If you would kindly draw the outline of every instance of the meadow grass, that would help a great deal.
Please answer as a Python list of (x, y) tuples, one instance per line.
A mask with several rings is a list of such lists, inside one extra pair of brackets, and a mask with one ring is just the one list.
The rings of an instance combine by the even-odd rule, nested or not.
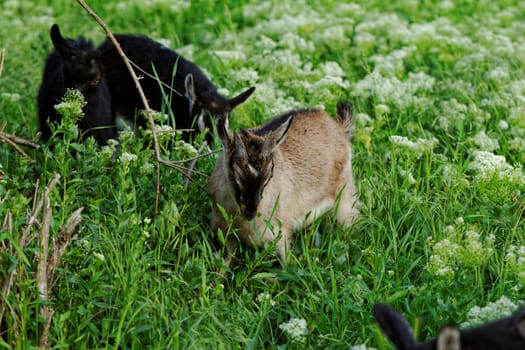
[[(233, 268), (221, 278), (220, 247), (209, 231), (210, 200), (206, 192), (207, 178), (199, 175), (186, 189), (183, 176), (173, 169), (162, 167), (159, 212), (155, 212), (156, 174), (150, 133), (122, 132), (119, 154), (113, 146), (101, 148), (91, 140), (79, 144), (73, 116), (56, 127), (62, 133), (41, 151), (24, 148), (30, 160), (5, 143), (0, 146), (0, 282), (17, 269), (9, 295), (1, 294), (0, 348), (28, 348), (37, 346), (43, 324), (36, 285), (37, 229), (27, 247), (17, 243), (36, 200), (56, 172), (62, 176), (50, 199), (52, 209), (51, 236), (56, 236), (74, 210), (84, 207), (76, 238), (65, 253), (55, 277), (49, 306), (55, 311), (48, 337), (52, 348), (310, 349), (391, 349), (372, 318), (371, 307), (376, 302), (389, 303), (407, 317), (420, 340), (432, 335), (449, 322), (472, 325), (516, 309), (525, 298), (525, 176), (521, 165), (525, 160), (525, 5), (518, 1), (309, 1), (170, 1), (164, 0), (100, 1), (87, 1), (114, 32), (147, 34), (200, 65), (224, 94), (231, 96), (252, 85), (258, 87), (253, 97), (233, 112), (231, 123), (234, 128), (255, 126), (279, 113), (298, 107), (323, 107), (332, 115), (339, 99), (349, 99), (355, 108), (354, 164), (362, 215), (352, 229), (343, 229), (327, 217), (298, 233), (285, 270), (272, 270), (272, 249), (239, 251)], [(5, 131), (34, 141), (37, 133), (36, 98), (45, 58), (50, 51), (49, 27), (58, 22), (65, 37), (87, 36), (97, 44), (104, 40), (103, 31), (74, 0), (44, 0), (36, 2), (8, 0), (0, 2), (0, 46), (8, 49), (0, 82), (0, 126)], [(173, 160), (191, 157), (196, 151), (188, 145), (161, 140), (162, 155)], [(216, 155), (197, 161), (196, 170), (211, 174)], [(321, 246), (314, 246), (316, 230), (322, 233)]]

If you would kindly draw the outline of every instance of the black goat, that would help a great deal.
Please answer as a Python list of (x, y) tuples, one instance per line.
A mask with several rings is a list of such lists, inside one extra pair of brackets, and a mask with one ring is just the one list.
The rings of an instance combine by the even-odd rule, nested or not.
[[(154, 110), (161, 111), (163, 105), (169, 105), (173, 114), (176, 129), (190, 129), (198, 127), (198, 131), (202, 132), (207, 128), (212, 131), (211, 117), (226, 116), (237, 106), (245, 101), (253, 92), (255, 88), (251, 87), (235, 97), (228, 99), (219, 94), (213, 84), (195, 64), (187, 60), (176, 52), (145, 36), (137, 35), (116, 34), (115, 37), (126, 55), (133, 65), (137, 75), (141, 76), (140, 83), (150, 106)], [(135, 119), (137, 111), (144, 108), (134, 83), (125, 65), (112, 42), (108, 38), (99, 48), (112, 97), (115, 114), (119, 115), (138, 126), (146, 126), (146, 119), (139, 117)], [(189, 134), (184, 132), (183, 138), (188, 140)], [(209, 133), (208, 142), (212, 140)]]
[(37, 98), (40, 129), (43, 141), (47, 141), (51, 136), (51, 131), (47, 123), (48, 118), (50, 122), (60, 121), (61, 117), (54, 107), (61, 99), (68, 88), (77, 89), (82, 93), (86, 101), (86, 105), (83, 110), (84, 115), (79, 122), (78, 126), (84, 138), (92, 136), (102, 145), (106, 144), (107, 140), (111, 138), (117, 138), (117, 131), (115, 125), (115, 119), (111, 105), (111, 97), (108, 85), (99, 62), (99, 54), (91, 42), (80, 36), (77, 40), (63, 38), (58, 25), (54, 24), (51, 28), (50, 33), (51, 39), (55, 49), (48, 57), (45, 64), (42, 81)]
[(449, 326), (443, 327), (436, 338), (427, 341), (423, 343), (418, 343), (414, 338), (412, 330), (407, 321), (399, 314), (389, 306), (382, 304), (375, 304), (373, 311), (376, 319), (383, 331), (392, 342), (398, 350), (499, 350), (521, 350), (525, 349), (525, 309), (520, 310), (508, 317), (490, 322), (471, 329), (463, 330), (459, 330), (453, 326)]

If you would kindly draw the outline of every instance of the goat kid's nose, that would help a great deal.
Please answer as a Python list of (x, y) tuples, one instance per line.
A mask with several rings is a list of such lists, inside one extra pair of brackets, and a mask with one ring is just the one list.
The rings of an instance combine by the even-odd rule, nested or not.
[(251, 220), (254, 219), (257, 213), (257, 210), (250, 210), (244, 206), (240, 208), (243, 215), (247, 220)]

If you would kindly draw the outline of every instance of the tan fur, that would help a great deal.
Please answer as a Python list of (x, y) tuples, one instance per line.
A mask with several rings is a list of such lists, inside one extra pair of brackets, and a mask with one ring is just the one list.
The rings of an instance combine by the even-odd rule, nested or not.
[[(286, 263), (285, 255), (293, 236), (293, 232), (311, 223), (316, 217), (330, 210), (334, 211), (338, 195), (341, 199), (337, 211), (337, 222), (349, 227), (356, 219), (358, 212), (356, 205), (356, 189), (353, 178), (351, 149), (349, 139), (352, 125), (351, 120), (351, 109), (338, 108), (339, 119), (334, 119), (321, 110), (296, 111), (282, 137), (274, 135), (283, 131), (286, 125), (265, 135), (257, 135), (264, 126), (234, 133), (227, 132), (227, 121), (224, 122), (225, 135), (223, 135), (224, 152), (219, 156), (209, 182), (210, 193), (214, 202), (211, 225), (214, 232), (220, 228), (223, 232), (227, 232), (227, 225), (217, 208), (217, 204), (234, 218), (234, 226), (238, 229), (237, 234), (245, 244), (261, 247), (272, 242), (281, 234), (281, 238), (277, 243), (277, 251), (282, 262)], [(241, 214), (241, 209), (236, 199), (231, 171), (228, 167), (230, 159), (235, 155), (240, 142), (244, 143), (249, 161), (257, 159), (257, 155), (264, 151), (266, 139), (283, 137), (270, 154), (274, 164), (273, 175), (262, 192), (262, 198), (257, 207), (257, 214), (253, 220), (248, 221)], [(237, 239), (229, 237), (226, 246), (228, 263), (238, 244)], [(241, 172), (260, 171), (258, 164), (247, 164), (241, 162), (237, 165)], [(273, 229), (265, 224), (266, 219), (270, 222)]]
[(447, 326), (442, 328), (436, 340), (437, 344), (437, 350), (460, 350), (461, 346), (460, 331), (455, 327), (451, 326)]

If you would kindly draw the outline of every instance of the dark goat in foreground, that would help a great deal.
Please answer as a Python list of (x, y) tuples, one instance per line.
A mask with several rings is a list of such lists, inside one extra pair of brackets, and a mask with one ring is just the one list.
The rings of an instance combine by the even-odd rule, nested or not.
[(62, 37), (58, 25), (54, 24), (51, 28), (50, 34), (55, 50), (48, 57), (45, 64), (42, 83), (37, 98), (40, 129), (43, 141), (47, 141), (51, 136), (51, 131), (46, 121), (56, 122), (61, 120), (61, 115), (53, 108), (61, 99), (68, 88), (77, 89), (82, 93), (87, 103), (83, 110), (84, 116), (80, 120), (78, 126), (84, 138), (92, 136), (101, 144), (105, 144), (109, 138), (117, 138), (117, 131), (115, 127), (115, 119), (112, 112), (110, 91), (100, 65), (98, 51), (94, 49), (93, 44), (89, 41), (80, 36), (77, 40)]
[(484, 324), (477, 327), (465, 330), (459, 330), (453, 326), (446, 326), (442, 328), (437, 337), (422, 343), (418, 343), (414, 338), (412, 330), (407, 321), (398, 313), (389, 306), (382, 304), (376, 304), (374, 307), (374, 315), (382, 330), (395, 346), (399, 350), (490, 350), (495, 350), (499, 349), (504, 350), (525, 350), (525, 309), (519, 310), (511, 316)]
[[(201, 133), (207, 128), (212, 131), (212, 124), (210, 116), (222, 116), (227, 117), (232, 110), (247, 99), (253, 92), (255, 88), (251, 87), (234, 98), (228, 99), (219, 94), (213, 84), (196, 65), (173, 51), (145, 36), (136, 35), (116, 34), (115, 38), (134, 67), (136, 74), (141, 77), (140, 83), (151, 108), (158, 111), (162, 111), (162, 106), (167, 104), (168, 100), (175, 119), (175, 128), (180, 129), (188, 129), (197, 128)], [(119, 115), (138, 126), (146, 127), (146, 119), (142, 117), (135, 118), (137, 111), (144, 108), (134, 83), (123, 61), (112, 42), (108, 38), (99, 48), (111, 92), (115, 114)], [(187, 140), (189, 135), (185, 133), (182, 137)], [(207, 141), (211, 141), (210, 135)]]

